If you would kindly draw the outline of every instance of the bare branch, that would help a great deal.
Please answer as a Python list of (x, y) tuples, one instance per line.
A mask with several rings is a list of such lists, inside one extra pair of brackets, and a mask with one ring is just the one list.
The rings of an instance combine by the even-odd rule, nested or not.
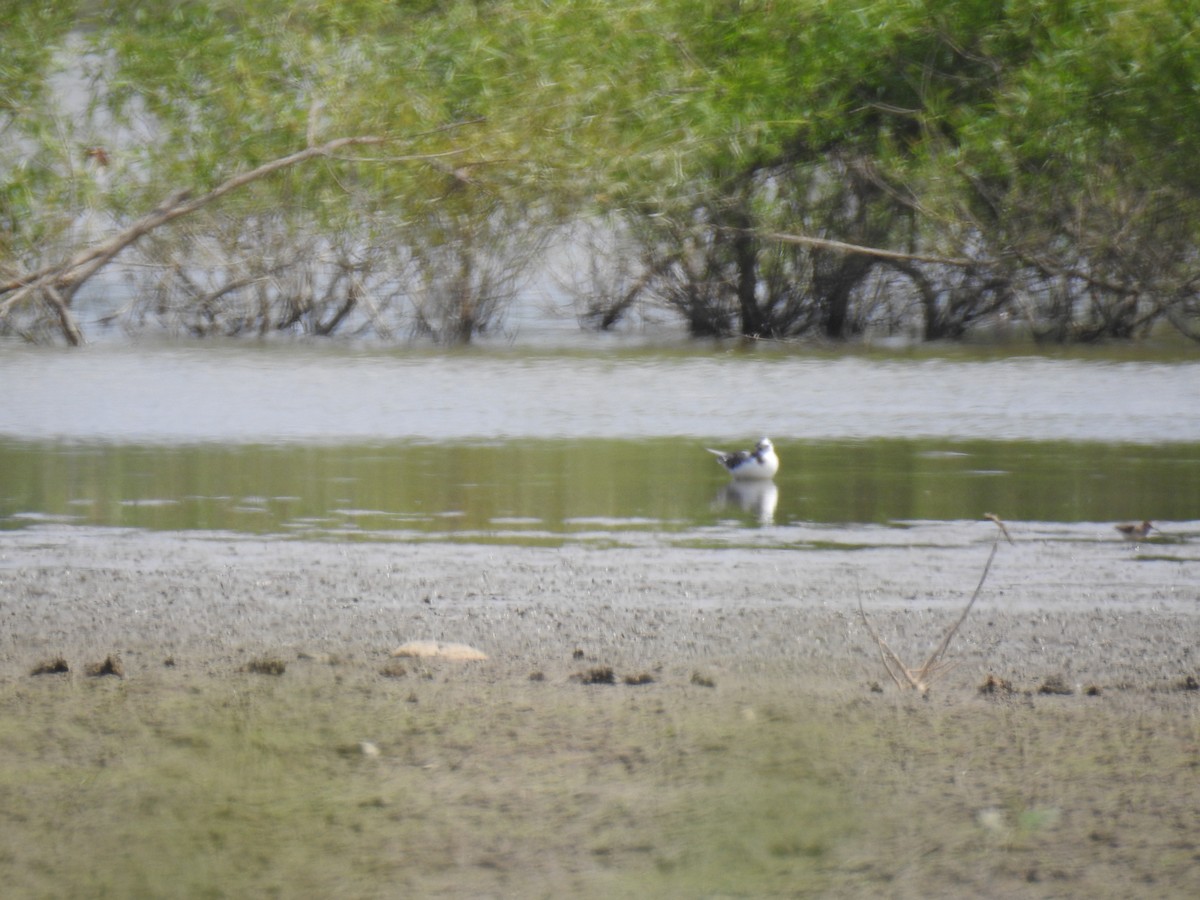
[(992, 513), (985, 513), (983, 517), (996, 524), (1010, 545), (1014, 543), (1012, 538), (1008, 531), (1006, 526), (1002, 520), (999, 517)]
[(918, 671), (917, 676), (919, 681), (925, 681), (932, 671), (937, 667), (942, 656), (978, 598), (985, 582), (999, 545), (998, 540), (993, 543), (992, 548), (976, 588), (970, 600), (963, 610), (957, 621), (948, 629), (937, 647)]
[(61, 328), (70, 346), (79, 346), (84, 342), (82, 334), (69, 310), (67, 302), (53, 285), (47, 285), (45, 289), (48, 301), (54, 310), (59, 320)]
[[(954, 666), (942, 659), (953, 638), (967, 617), (979, 596), (999, 547), (999, 537), (993, 544), (979, 581), (972, 596), (955, 622), (947, 629), (939, 643), (920, 668), (914, 670), (907, 667), (881, 636), (868, 619), (860, 596), (859, 601), (859, 612), (865, 626), (876, 644), (885, 669), (896, 685), (902, 689), (907, 687), (924, 694), (935, 679)], [(988, 513), (984, 516), (994, 522), (1011, 544), (1011, 538), (1003, 522), (993, 514)]]
[[(271, 161), (251, 170), (235, 175), (203, 195), (192, 197), (192, 192), (185, 189), (172, 193), (155, 209), (106, 240), (64, 262), (55, 263), (0, 284), (0, 296), (11, 294), (0, 305), (0, 318), (7, 316), (20, 302), (31, 295), (40, 293), (58, 316), (64, 336), (71, 345), (82, 343), (83, 337), (69, 312), (70, 301), (79, 287), (127, 248), (149, 233), (174, 220), (188, 215), (249, 184), (285, 169), (319, 158), (331, 158), (345, 147), (376, 145), (392, 142), (394, 138), (382, 136), (350, 136), (329, 141)], [(380, 160), (385, 163), (425, 161), (447, 156), (456, 150), (443, 153), (417, 154)]]
[(908, 669), (875, 629), (867, 617), (860, 596), (859, 601), (859, 611), (864, 624), (877, 646), (884, 668), (897, 686), (903, 690), (906, 686), (901, 680), (897, 672), (902, 673), (908, 682), (907, 687), (919, 689)]
[(834, 240), (776, 232), (753, 232), (762, 239), (840, 252), (872, 256), (877, 258), (897, 261), (922, 262), (964, 268), (993, 265), (995, 261), (921, 254), (910, 254), (853, 244)]

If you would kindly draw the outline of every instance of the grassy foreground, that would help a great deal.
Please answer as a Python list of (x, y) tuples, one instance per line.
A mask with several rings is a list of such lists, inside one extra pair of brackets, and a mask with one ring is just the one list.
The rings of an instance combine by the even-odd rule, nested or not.
[(924, 896), (1187, 896), (1200, 869), (1200, 834), (1195, 825), (1200, 767), (1200, 718), (1193, 693), (1177, 692), (984, 699), (966, 687), (926, 701), (856, 686), (837, 692), (807, 689), (788, 680), (722, 681), (711, 687), (668, 676), (638, 687), (497, 676), (482, 668), (432, 666), (389, 679), (370, 666), (328, 665), (290, 661), (284, 675), (190, 673), (182, 666), (127, 679), (52, 674), (0, 683), (0, 879), (6, 897), (385, 897), (398, 896), (649, 897)]

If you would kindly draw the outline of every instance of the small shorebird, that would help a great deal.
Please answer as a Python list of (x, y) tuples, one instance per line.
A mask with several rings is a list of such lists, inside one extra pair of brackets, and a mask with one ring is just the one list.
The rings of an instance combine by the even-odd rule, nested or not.
[(1114, 526), (1117, 531), (1119, 531), (1126, 540), (1139, 541), (1145, 539), (1148, 535), (1150, 531), (1159, 531), (1150, 521), (1144, 521), (1139, 524), (1127, 523)]
[(709, 448), (705, 448), (717, 457), (718, 461), (736, 481), (751, 480), (768, 480), (774, 477), (779, 468), (779, 459), (769, 438), (764, 437), (756, 445), (753, 451), (742, 450), (730, 453)]

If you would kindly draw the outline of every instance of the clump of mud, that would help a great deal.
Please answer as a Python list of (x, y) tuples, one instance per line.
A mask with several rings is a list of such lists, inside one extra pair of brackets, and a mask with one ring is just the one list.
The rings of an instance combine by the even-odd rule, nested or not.
[(407, 668), (402, 664), (396, 661), (390, 661), (380, 670), (380, 674), (385, 677), (394, 678), (398, 678), (406, 676), (408, 672)]
[(1013, 694), (1015, 690), (1012, 684), (1007, 680), (995, 675), (989, 673), (987, 677), (979, 687), (979, 692), (982, 694), (992, 696), (996, 695), (1005, 696)]
[(615, 674), (612, 668), (607, 666), (595, 667), (584, 672), (577, 673), (572, 676), (570, 680), (585, 684), (615, 684), (616, 679)]
[(1054, 674), (1046, 677), (1038, 688), (1036, 693), (1046, 695), (1070, 695), (1074, 693), (1073, 688), (1067, 683), (1065, 678), (1060, 674)]
[(67, 661), (63, 657), (59, 656), (39, 662), (31, 671), (31, 676), (37, 676), (49, 674), (64, 674), (70, 671)]
[[(583, 672), (579, 672), (571, 676), (569, 680), (576, 683), (613, 685), (618, 682), (618, 678), (611, 666), (598, 666)], [(620, 678), (620, 683), (631, 686), (641, 686), (651, 684), (655, 682), (654, 676), (646, 672), (628, 675)], [(544, 674), (540, 673), (534, 673), (537, 677), (531, 676), (532, 680), (544, 680)]]
[(277, 676), (282, 676), (286, 670), (286, 662), (281, 659), (274, 657), (264, 657), (258, 659), (252, 660), (242, 667), (242, 671), (254, 674)]
[(110, 654), (103, 661), (87, 665), (84, 672), (90, 677), (95, 677), (114, 676), (119, 678), (123, 678), (125, 674), (124, 666), (119, 657)]

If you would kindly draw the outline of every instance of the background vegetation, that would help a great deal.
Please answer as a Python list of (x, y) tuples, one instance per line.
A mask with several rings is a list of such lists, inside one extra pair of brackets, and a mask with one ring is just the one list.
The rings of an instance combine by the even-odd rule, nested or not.
[(4, 0), (0, 19), (0, 332), (33, 340), (83, 341), (77, 292), (102, 277), (98, 320), (195, 334), (358, 333), (459, 342), (502, 327), (505, 309), (554, 247), (567, 247), (580, 320), (597, 329), (667, 312), (695, 335), (848, 339), (870, 333), (946, 340), (980, 329), (1012, 329), (1054, 342), (1138, 337), (1163, 324), (1200, 339), (1199, 173), (1200, 43), (1190, 0), (1020, 0), (999, 4), (984, 0), (591, 2), (361, 0), (120, 2)]

